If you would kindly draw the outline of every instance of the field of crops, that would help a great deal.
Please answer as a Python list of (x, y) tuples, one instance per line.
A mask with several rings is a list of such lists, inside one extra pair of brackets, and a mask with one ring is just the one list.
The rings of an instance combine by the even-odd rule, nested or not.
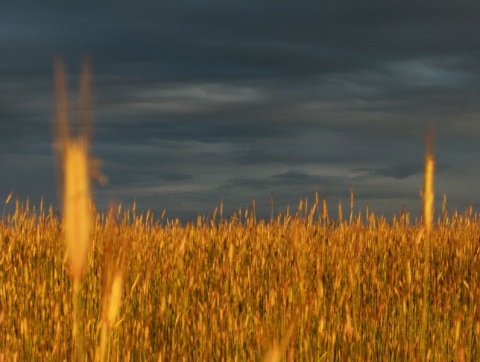
[[(134, 209), (124, 210), (119, 206), (108, 215), (92, 213), (92, 231), (78, 295), (79, 303), (76, 313), (72, 278), (68, 271), (60, 221), (51, 211), (18, 202), (13, 211), (5, 215), (0, 225), (0, 355), (2, 360), (69, 360), (75, 352), (89, 360), (99, 359), (102, 332), (106, 332), (107, 349), (103, 358), (114, 360), (287, 360), (291, 361), (378, 360), (478, 360), (480, 356), (479, 274), (480, 268), (480, 219), (473, 213), (445, 215), (432, 228), (430, 270), (425, 281), (424, 235), (422, 225), (412, 225), (406, 213), (388, 224), (383, 217), (356, 214), (329, 220), (315, 201), (309, 208), (304, 199), (295, 214), (279, 215), (270, 221), (258, 220), (249, 210), (239, 211), (231, 217), (199, 218), (196, 223), (181, 225), (179, 221), (155, 220), (152, 214), (136, 215)], [(74, 318), (78, 325), (76, 335), (72, 336)], [(424, 290), (427, 286), (429, 293), (425, 304)]]

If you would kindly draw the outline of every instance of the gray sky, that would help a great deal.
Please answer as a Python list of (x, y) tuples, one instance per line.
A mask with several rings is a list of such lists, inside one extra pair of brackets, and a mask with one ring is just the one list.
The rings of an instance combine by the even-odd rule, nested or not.
[(449, 207), (461, 210), (470, 204), (479, 209), (480, 116), (480, 2), (437, 1), (432, 3), (375, 1), (366, 3), (351, 0), (319, 2), (247, 1), (172, 1), (142, 2), (138, 5), (89, 2), (73, 5), (68, 2), (15, 2), (0, 5), (0, 195), (4, 200), (12, 190), (16, 197), (37, 202), (43, 194), (46, 203), (58, 203), (51, 145), (51, 121), (53, 117), (53, 59), (60, 54), (68, 66), (70, 97), (75, 101), (82, 55), (89, 54), (92, 58), (95, 95), (95, 123), (94, 154), (103, 161), (102, 171), (110, 178), (106, 186), (95, 186), (97, 204), (102, 208), (113, 202), (153, 209), (158, 214), (166, 207), (168, 216), (189, 220), (212, 211), (223, 199), (225, 215), (249, 206), (256, 199), (259, 216), (270, 216), (270, 197), (275, 201), (275, 212), (296, 207), (301, 198), (314, 199), (315, 190), (327, 198), (333, 216), (340, 200), (348, 211), (350, 188), (354, 190), (358, 210), (367, 207), (389, 218), (403, 206), (414, 214), (419, 214), (425, 130), (431, 125), (435, 127), (437, 168), (436, 195), (438, 208), (443, 193), (447, 194)]

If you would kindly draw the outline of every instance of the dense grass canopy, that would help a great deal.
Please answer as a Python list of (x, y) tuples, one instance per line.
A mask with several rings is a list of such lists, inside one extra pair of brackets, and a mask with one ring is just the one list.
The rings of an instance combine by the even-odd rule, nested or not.
[[(53, 212), (17, 202), (15, 209), (5, 214), (0, 224), (0, 355), (6, 360), (68, 360), (80, 347), (86, 360), (94, 360), (101, 341), (102, 324), (108, 324), (108, 358), (112, 360), (256, 360), (277, 357), (291, 361), (386, 360), (417, 360), (422, 358), (422, 342), (430, 359), (437, 360), (478, 360), (480, 356), (479, 274), (480, 268), (480, 219), (469, 210), (463, 214), (444, 214), (434, 223), (430, 236), (431, 251), (428, 277), (425, 281), (424, 225), (412, 223), (406, 213), (389, 223), (381, 215), (353, 213), (347, 218), (331, 219), (314, 205), (309, 209), (304, 200), (295, 214), (278, 215), (269, 220), (257, 220), (252, 210), (240, 210), (232, 217), (214, 216), (183, 225), (177, 220), (156, 220), (151, 213), (137, 215), (134, 209), (126, 210), (118, 207), (107, 215), (91, 210), (92, 229), (83, 279), (79, 293), (78, 334), (72, 339), (73, 285), (66, 259), (61, 222)], [(121, 305), (116, 318), (108, 319), (110, 305), (118, 302), (113, 291), (119, 284), (121, 288)], [(425, 305), (424, 288), (427, 283), (430, 291)], [(428, 312), (426, 322), (421, 318), (425, 307)]]

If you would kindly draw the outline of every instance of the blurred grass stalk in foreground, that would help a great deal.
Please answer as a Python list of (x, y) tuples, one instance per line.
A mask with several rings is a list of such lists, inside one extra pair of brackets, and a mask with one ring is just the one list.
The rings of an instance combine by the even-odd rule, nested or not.
[[(57, 158), (60, 165), (60, 174), (62, 190), (61, 194), (63, 205), (62, 225), (67, 258), (71, 277), (73, 284), (73, 320), (72, 335), (77, 359), (82, 360), (89, 351), (85, 351), (84, 328), (82, 321), (81, 295), (80, 291), (86, 263), (92, 229), (93, 199), (91, 193), (91, 180), (92, 166), (96, 166), (90, 155), (91, 136), (93, 123), (91, 91), (91, 71), (90, 60), (86, 57), (83, 62), (80, 80), (80, 90), (79, 111), (80, 117), (77, 135), (72, 137), (70, 123), (66, 75), (64, 65), (60, 58), (56, 60), (54, 68), (56, 103), (55, 144)], [(115, 264), (111, 262), (111, 253), (107, 253), (104, 261), (102, 295), (101, 329), (100, 342), (95, 358), (104, 362), (108, 354), (109, 340), (109, 334), (112, 330), (120, 307), (123, 279), (123, 273), (118, 259)], [(113, 244), (115, 236), (112, 230), (106, 243)], [(120, 257), (125, 260), (125, 248), (122, 247)], [(93, 170), (102, 182), (102, 178), (98, 170)], [(109, 224), (113, 228), (114, 221), (112, 216)]]
[(56, 104), (55, 143), (57, 156), (60, 163), (63, 207), (62, 224), (65, 244), (70, 273), (73, 282), (74, 314), (72, 336), (76, 347), (77, 355), (80, 359), (84, 354), (83, 332), (79, 329), (80, 317), (80, 288), (86, 260), (91, 228), (91, 199), (89, 165), (89, 157), (90, 139), (89, 134), (92, 121), (91, 108), (91, 73), (89, 59), (84, 58), (80, 80), (80, 95), (79, 110), (80, 118), (79, 131), (75, 138), (71, 135), (66, 75), (63, 61), (59, 59), (55, 60), (54, 71)]

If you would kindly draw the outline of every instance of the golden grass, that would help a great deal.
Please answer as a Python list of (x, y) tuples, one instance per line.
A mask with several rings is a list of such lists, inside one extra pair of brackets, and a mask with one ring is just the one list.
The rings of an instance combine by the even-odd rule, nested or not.
[(55, 62), (55, 78), (57, 111), (55, 128), (57, 137), (56, 141), (58, 157), (61, 161), (63, 200), (63, 229), (71, 274), (75, 285), (79, 285), (84, 267), (88, 243), (90, 238), (91, 220), (90, 204), (91, 200), (89, 166), (89, 140), (87, 136), (88, 124), (90, 120), (89, 109), (89, 87), (90, 72), (88, 62), (84, 62), (81, 80), (81, 89), (80, 112), (82, 116), (81, 133), (75, 138), (71, 137), (66, 79), (64, 66), (60, 59)]
[(422, 360), (426, 361), (430, 360), (431, 351), (428, 347), (427, 338), (427, 334), (429, 330), (429, 326), (430, 292), (431, 294), (430, 285), (431, 261), (432, 257), (431, 252), (431, 234), (434, 210), (434, 159), (433, 142), (434, 144), (433, 128), (427, 132), (426, 139), (426, 143), (424, 167), (424, 183), (422, 193), (422, 201), (424, 232), (424, 245), (423, 290), (422, 313), (421, 342), (420, 347)]
[(433, 130), (428, 130), (426, 138), (425, 163), (424, 170), (424, 183), (422, 197), (423, 195), (423, 214), (425, 231), (428, 237), (431, 231), (433, 219), (434, 207), (434, 174), (435, 166), (433, 146), (434, 141), (433, 136)]
[(63, 227), (72, 277), (76, 283), (80, 283), (85, 262), (87, 249), (90, 238), (91, 223), (89, 179), (86, 148), (85, 141), (81, 140), (70, 141), (65, 150), (65, 173), (64, 196), (63, 219)]
[(54, 70), (56, 103), (55, 142), (57, 155), (60, 165), (62, 188), (62, 228), (70, 271), (73, 283), (74, 310), (73, 315), (72, 338), (75, 344), (77, 359), (84, 359), (84, 335), (80, 317), (81, 302), (79, 293), (90, 240), (91, 224), (91, 200), (89, 163), (90, 131), (92, 121), (90, 96), (91, 86), (90, 65), (88, 59), (84, 60), (80, 82), (80, 92), (79, 111), (81, 117), (80, 122), (80, 130), (76, 137), (71, 135), (71, 122), (69, 118), (69, 110), (66, 73), (62, 60), (58, 59), (55, 63)]
[[(355, 215), (353, 222), (333, 220), (333, 226), (325, 225), (320, 215), (310, 222), (308, 209), (298, 216), (277, 215), (271, 222), (245, 217), (244, 210), (222, 221), (200, 218), (194, 223), (182, 224), (176, 220), (155, 221), (153, 216), (121, 209), (114, 212), (116, 222), (107, 226), (108, 216), (92, 211), (92, 249), (87, 255), (82, 285), (79, 293), (82, 307), (78, 318), (83, 326), (85, 359), (93, 360), (100, 344), (103, 314), (109, 326), (105, 359), (114, 360), (194, 360), (262, 360), (273, 350), (275, 359), (281, 351), (287, 360), (420, 360), (425, 261), (423, 244), (418, 239), (424, 223), (411, 224), (406, 213), (390, 222), (370, 212), (368, 220)], [(73, 301), (71, 297), (73, 283), (68, 271), (63, 265), (63, 242), (60, 222), (51, 209), (41, 213), (31, 205), (12, 204), (0, 225), (0, 303), (3, 319), (1, 323), (0, 350), (11, 361), (16, 354), (18, 360), (70, 360), (74, 352), (71, 340)], [(465, 355), (465, 360), (478, 360), (480, 356), (480, 278), (480, 218), (469, 210), (462, 214), (453, 212), (446, 220), (438, 220), (431, 228), (432, 259), (428, 282), (430, 291), (425, 345), (433, 360), (455, 360), (457, 355)], [(110, 275), (113, 284), (117, 264), (122, 272), (122, 303), (102, 311), (105, 299), (116, 287), (105, 288), (103, 280)], [(124, 247), (123, 243), (128, 244), (128, 257), (119, 263)], [(109, 252), (114, 266), (105, 268), (105, 257)]]

